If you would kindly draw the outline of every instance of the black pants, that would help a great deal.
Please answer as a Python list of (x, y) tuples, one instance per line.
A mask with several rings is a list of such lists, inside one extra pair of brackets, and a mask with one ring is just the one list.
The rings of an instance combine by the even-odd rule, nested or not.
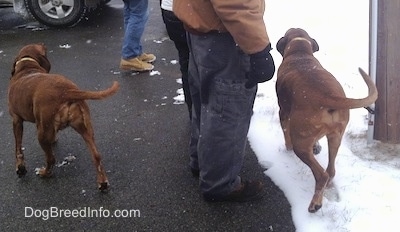
[(192, 102), (189, 88), (188, 77), (189, 50), (187, 42), (186, 32), (183, 26), (183, 24), (175, 15), (172, 11), (161, 9), (164, 23), (165, 23), (168, 35), (172, 41), (173, 41), (178, 52), (179, 59), (180, 69), (182, 76), (182, 81), (185, 100), (189, 111), (189, 115), (191, 119), (192, 106)]

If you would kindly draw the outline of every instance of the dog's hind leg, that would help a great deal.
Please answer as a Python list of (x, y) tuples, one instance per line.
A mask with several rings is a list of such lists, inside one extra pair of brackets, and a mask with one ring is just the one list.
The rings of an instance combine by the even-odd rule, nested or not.
[[(52, 147), (56, 136), (56, 132), (53, 128), (46, 124), (47, 125), (41, 125), (44, 123), (38, 123), (37, 129), (38, 133), (38, 137), (39, 143), (45, 153), (46, 161), (46, 166), (42, 168), (39, 169), (38, 174), (41, 177), (51, 177), (52, 175), (52, 170), (54, 166), (55, 162), (54, 152)], [(46, 123), (49, 120), (45, 120)]]
[(92, 157), (96, 169), (97, 175), (98, 190), (104, 191), (108, 189), (109, 185), (109, 183), (103, 166), (101, 160), (101, 156), (98, 151), (95, 144), (94, 139), (93, 130), (91, 126), (89, 122), (88, 129), (88, 130), (81, 135), (84, 139), (91, 153)]
[(342, 133), (336, 133), (337, 132), (327, 135), (327, 138), (329, 150), (329, 160), (328, 165), (326, 170), (329, 175), (331, 181), (334, 178), (335, 174), (335, 161), (339, 148), (341, 144), (342, 137)]
[(97, 175), (97, 181), (99, 190), (105, 191), (109, 188), (109, 183), (103, 166), (101, 160), (101, 156), (98, 151), (95, 144), (94, 137), (94, 132), (91, 123), (90, 118), (90, 114), (89, 109), (86, 103), (82, 102), (78, 103), (70, 105), (70, 112), (76, 112), (71, 114), (70, 121), (70, 126), (82, 136), (89, 149), (96, 169)]
[(297, 149), (295, 144), (294, 147), (294, 151), (299, 158), (308, 166), (309, 166), (314, 176), (316, 184), (315, 185), (315, 191), (312, 199), (309, 206), (308, 211), (312, 213), (313, 213), (319, 210), (322, 206), (323, 194), (326, 186), (329, 180), (329, 176), (315, 158), (313, 152), (313, 147), (311, 142), (310, 145), (308, 149), (304, 149), (304, 150), (298, 148)]
[(24, 159), (24, 155), (22, 149), (23, 126), (23, 122), (22, 119), (15, 115), (13, 117), (13, 129), (15, 140), (15, 147), (16, 167), (16, 172), (18, 176), (19, 177), (20, 177), (24, 176), (27, 172)]

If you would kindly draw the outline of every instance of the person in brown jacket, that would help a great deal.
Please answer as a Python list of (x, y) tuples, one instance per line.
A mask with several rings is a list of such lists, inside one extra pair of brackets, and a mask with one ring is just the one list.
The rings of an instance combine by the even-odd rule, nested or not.
[(243, 181), (239, 176), (243, 163), (250, 121), (258, 83), (267, 81), (273, 77), (275, 70), (274, 62), (270, 53), (271, 47), (263, 17), (265, 4), (263, 0), (174, 0), (173, 9), (174, 13), (184, 24), (187, 31), (188, 43), (190, 51), (189, 66), (189, 84), (193, 103), (190, 148), (190, 165), (193, 175), (199, 176), (201, 193), (206, 201), (233, 201), (242, 202), (261, 198), (265, 192), (261, 181)]

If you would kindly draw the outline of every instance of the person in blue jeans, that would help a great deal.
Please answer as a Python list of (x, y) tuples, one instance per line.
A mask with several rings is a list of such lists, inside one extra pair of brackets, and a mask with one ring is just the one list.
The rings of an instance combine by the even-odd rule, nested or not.
[(148, 0), (123, 0), (124, 4), (124, 27), (125, 31), (124, 36), (122, 50), (122, 57), (120, 63), (120, 68), (125, 70), (142, 71), (150, 71), (155, 67), (150, 63), (156, 61), (156, 55), (144, 53), (142, 49), (141, 38), (143, 34), (149, 15)]

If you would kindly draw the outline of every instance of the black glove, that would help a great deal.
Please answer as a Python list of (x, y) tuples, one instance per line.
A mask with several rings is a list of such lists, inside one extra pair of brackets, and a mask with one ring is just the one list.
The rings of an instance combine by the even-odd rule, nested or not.
[(271, 48), (271, 44), (267, 44), (269, 45), (263, 50), (257, 53), (253, 54), (250, 55), (250, 70), (246, 75), (248, 80), (245, 84), (246, 89), (247, 88), (251, 88), (255, 86), (259, 83), (262, 83), (271, 79), (273, 76), (275, 72), (275, 68), (274, 61), (270, 53)]

